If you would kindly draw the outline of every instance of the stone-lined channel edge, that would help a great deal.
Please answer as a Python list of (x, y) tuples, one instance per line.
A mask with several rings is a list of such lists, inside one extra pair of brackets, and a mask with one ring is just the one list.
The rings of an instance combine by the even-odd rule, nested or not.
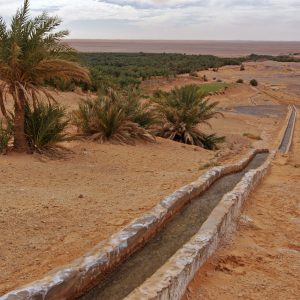
[(251, 193), (266, 175), (277, 152), (282, 145), (282, 142), (287, 131), (288, 125), (292, 127), (284, 153), (289, 151), (292, 141), (297, 114), (296, 106), (290, 106), (284, 127), (279, 136), (278, 146), (270, 154), (267, 160), (259, 168), (248, 171), (232, 191), (224, 195), (222, 199), (201, 227), (197, 234), (171, 257), (163, 266), (140, 286), (127, 296), (124, 300), (180, 300), (184, 294), (188, 285), (200, 268), (216, 250), (222, 241), (236, 230), (237, 222), (245, 202)]
[[(66, 300), (76, 298), (99, 282), (107, 274), (155, 235), (164, 225), (173, 216), (185, 206), (191, 200), (205, 191), (220, 177), (242, 170), (257, 153), (267, 152), (267, 149), (256, 149), (250, 151), (245, 158), (235, 164), (216, 167), (209, 170), (195, 181), (179, 189), (165, 198), (149, 212), (137, 219), (105, 241), (101, 242), (82, 257), (65, 266), (52, 271), (43, 278), (6, 294), (2, 296), (0, 300)], [(274, 156), (276, 151), (273, 151), (265, 163), (260, 167), (247, 173), (233, 191), (225, 195), (196, 235), (186, 244), (163, 266), (141, 286), (133, 291), (126, 299), (180, 299), (184, 292), (189, 282), (199, 268), (216, 249), (221, 239), (234, 229), (236, 220), (240, 212), (243, 203), (249, 194), (266, 173)], [(290, 108), (279, 141), (280, 146), (292, 113)]]

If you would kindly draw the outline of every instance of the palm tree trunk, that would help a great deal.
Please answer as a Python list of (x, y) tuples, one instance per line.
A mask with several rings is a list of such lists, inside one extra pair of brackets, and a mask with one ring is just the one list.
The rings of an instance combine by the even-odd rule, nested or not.
[(19, 89), (18, 94), (18, 99), (15, 99), (15, 108), (14, 129), (14, 148), (16, 152), (25, 153), (25, 152), (29, 152), (29, 148), (26, 137), (25, 132), (25, 96), (23, 91)]
[(0, 92), (0, 109), (4, 117), (7, 119), (8, 115), (7, 117), (7, 113), (4, 103), (3, 95), (1, 91)]

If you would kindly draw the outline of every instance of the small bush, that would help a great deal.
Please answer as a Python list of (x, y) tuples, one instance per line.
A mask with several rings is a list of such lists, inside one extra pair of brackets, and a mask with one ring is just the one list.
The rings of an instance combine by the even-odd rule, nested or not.
[(2, 120), (0, 120), (0, 152), (1, 154), (5, 154), (7, 150), (9, 142), (12, 137), (13, 132), (12, 123), (10, 122), (5, 122)]
[(204, 148), (210, 150), (217, 150), (218, 148), (218, 144), (223, 143), (225, 141), (225, 137), (223, 136), (219, 137), (215, 135), (217, 134), (213, 134), (209, 135), (203, 135), (205, 136), (201, 137), (201, 141), (203, 145)]
[(156, 134), (159, 136), (183, 143), (195, 145), (208, 149), (216, 149), (217, 145), (216, 144), (223, 141), (223, 137), (218, 138), (214, 135), (208, 135), (201, 131), (198, 126), (200, 124), (204, 124), (209, 125), (208, 121), (220, 113), (216, 111), (217, 102), (211, 102), (203, 97), (207, 94), (202, 91), (202, 86), (192, 85), (187, 85), (180, 88), (175, 88), (169, 93), (163, 93), (158, 96), (161, 96), (153, 99), (159, 120), (156, 130)]
[[(138, 119), (146, 126), (149, 122), (140, 110), (139, 112), (134, 105), (130, 107), (124, 102), (122, 97), (111, 91), (107, 96), (99, 96), (99, 98), (94, 100), (83, 100), (79, 105), (79, 109), (73, 112), (73, 120), (80, 130), (85, 136), (90, 136), (93, 140), (97, 140), (101, 143), (108, 141), (121, 144), (135, 144), (136, 140), (154, 141), (154, 137), (144, 128), (136, 122), (132, 121), (134, 119)], [(138, 110), (141, 108), (138, 105)]]
[(252, 79), (250, 82), (250, 85), (253, 86), (258, 86), (258, 83), (256, 79)]
[(239, 79), (235, 82), (240, 84), (244, 83), (244, 80), (243, 79)]
[(46, 150), (50, 150), (58, 147), (57, 143), (65, 141), (70, 139), (65, 132), (65, 130), (69, 122), (69, 121), (65, 116), (65, 109), (56, 104), (49, 104), (39, 103), (33, 108), (27, 104), (25, 108), (25, 132), (30, 147), (33, 151), (42, 152)]
[(120, 102), (125, 114), (128, 118), (132, 122), (136, 123), (142, 127), (147, 129), (151, 127), (156, 121), (150, 104), (149, 101), (143, 101), (141, 100), (142, 96), (140, 95), (140, 91), (136, 89), (132, 89), (132, 90), (127, 91), (126, 95), (121, 98)]
[(240, 70), (241, 71), (245, 71), (245, 66), (242, 64), (241, 63)]

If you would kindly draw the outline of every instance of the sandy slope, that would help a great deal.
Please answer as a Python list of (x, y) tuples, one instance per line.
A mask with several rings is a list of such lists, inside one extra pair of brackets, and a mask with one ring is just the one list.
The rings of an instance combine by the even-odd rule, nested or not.
[[(69, 262), (83, 254), (93, 246), (151, 208), (165, 196), (185, 184), (194, 180), (205, 171), (204, 167), (236, 161), (252, 147), (265, 146), (272, 146), (283, 120), (276, 116), (255, 116), (238, 114), (229, 111), (224, 113), (225, 117), (212, 121), (214, 131), (227, 136), (227, 141), (220, 151), (213, 152), (160, 139), (157, 144), (139, 144), (135, 147), (129, 146), (105, 145), (78, 141), (65, 145), (74, 152), (61, 160), (51, 160), (38, 156), (9, 155), (0, 157), (0, 237), (0, 295), (5, 292), (20, 285), (39, 278), (48, 271), (56, 267)], [(258, 104), (267, 102), (273, 104), (277, 102), (275, 98), (244, 85), (230, 88), (225, 94), (212, 97), (225, 109), (238, 105), (249, 105), (254, 94)], [(75, 107), (82, 96), (74, 93), (59, 93), (57, 99), (70, 109)], [(256, 141), (243, 137), (243, 133), (251, 133), (262, 137), (262, 141)], [(281, 91), (273, 91), (277, 96)]]
[(190, 285), (184, 300), (196, 300), (200, 299), (215, 300), (251, 299), (294, 300), (299, 299), (300, 291), (299, 279), (300, 275), (300, 166), (300, 123), (298, 119), (292, 151), (288, 156), (278, 155), (274, 162), (270, 173), (265, 179), (261, 185), (253, 194), (246, 205), (238, 231), (229, 243), (220, 248), (210, 261), (200, 270)]

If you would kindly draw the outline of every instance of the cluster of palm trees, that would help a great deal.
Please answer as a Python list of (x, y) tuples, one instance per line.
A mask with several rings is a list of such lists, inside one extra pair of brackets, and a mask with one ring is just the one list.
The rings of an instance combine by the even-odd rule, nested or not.
[(201, 86), (195, 85), (187, 85), (180, 88), (175, 88), (170, 92), (156, 91), (151, 99), (143, 99), (138, 90), (133, 90), (118, 92), (110, 89), (96, 99), (92, 100), (84, 100), (79, 104), (79, 108), (72, 113), (72, 120), (82, 135), (101, 142), (109, 141), (121, 144), (134, 144), (138, 140), (142, 140), (150, 142), (155, 142), (155, 136), (162, 137), (187, 144), (196, 145), (208, 149), (216, 149), (218, 143), (223, 142), (224, 137), (218, 137), (214, 134), (207, 134), (200, 129), (200, 124), (210, 125), (208, 121), (212, 118), (221, 114), (216, 110), (217, 102), (211, 102), (205, 98), (207, 94), (203, 92)]
[[(55, 146), (59, 142), (69, 138), (65, 132), (70, 119), (77, 126), (80, 135), (102, 142), (108, 141), (124, 144), (134, 144), (136, 140), (155, 141), (155, 135), (181, 142), (212, 149), (224, 138), (213, 135), (208, 135), (199, 129), (199, 124), (209, 124), (208, 120), (217, 115), (216, 107), (217, 103), (211, 103), (205, 99), (205, 95), (199, 86), (191, 85), (175, 89), (168, 93), (159, 91), (155, 93), (152, 99), (143, 99), (138, 90), (121, 91), (117, 92), (109, 89), (94, 100), (85, 100), (80, 103), (78, 109), (72, 112), (71, 118), (67, 117), (64, 109), (57, 104), (45, 84), (48, 80), (56, 80), (86, 82), (90, 82), (89, 71), (74, 61), (73, 49), (62, 43), (61, 39), (68, 35), (68, 31), (55, 31), (62, 21), (56, 17), (50, 17), (45, 13), (33, 19), (29, 17), (29, 1), (25, 0), (22, 8), (18, 10), (8, 27), (2, 18), (0, 18), (0, 108), (7, 125), (0, 121), (0, 151), (7, 147), (8, 141), (13, 139), (13, 147), (15, 151), (22, 152), (38, 151)], [(14, 109), (13, 113), (7, 110), (6, 103), (13, 98)]]

